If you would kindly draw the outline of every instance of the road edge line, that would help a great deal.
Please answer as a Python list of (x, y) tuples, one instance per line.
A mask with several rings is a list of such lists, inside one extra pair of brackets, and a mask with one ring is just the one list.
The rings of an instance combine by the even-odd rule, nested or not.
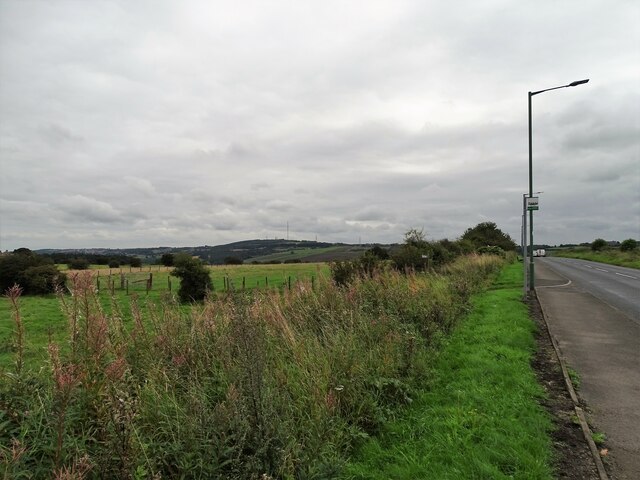
[(579, 406), (579, 402), (568, 372), (564, 359), (561, 355), (560, 348), (555, 338), (551, 333), (547, 319), (547, 313), (538, 298), (536, 287), (534, 299), (540, 307), (547, 334), (551, 342), (557, 358), (558, 359), (565, 382), (565, 385), (574, 404), (574, 409), (582, 430), (585, 439), (591, 452), (600, 480), (610, 480), (606, 471), (600, 455), (592, 437), (592, 433), (585, 416), (583, 409)]

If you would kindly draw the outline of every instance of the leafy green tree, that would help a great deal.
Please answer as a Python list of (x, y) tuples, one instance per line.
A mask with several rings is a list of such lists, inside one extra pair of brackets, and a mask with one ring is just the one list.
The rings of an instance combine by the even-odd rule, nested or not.
[(174, 263), (175, 267), (171, 275), (181, 278), (181, 282), (178, 294), (180, 301), (184, 303), (203, 300), (211, 289), (212, 285), (209, 271), (202, 261), (187, 254), (179, 254), (175, 256)]
[(138, 257), (131, 257), (129, 263), (131, 267), (137, 268), (142, 266), (142, 260)]
[(408, 269), (419, 271), (425, 270), (428, 265), (428, 261), (432, 253), (423, 231), (415, 229), (410, 229), (405, 235), (404, 244), (393, 254), (392, 259), (396, 268), (402, 271)]
[(620, 250), (624, 252), (631, 251), (635, 250), (637, 248), (638, 244), (638, 242), (634, 239), (630, 238), (623, 241), (620, 246)]
[(51, 259), (37, 254), (26, 248), (20, 248), (11, 253), (0, 255), (0, 292), (3, 293), (9, 288), (16, 284), (22, 287), (24, 294), (43, 294), (55, 292), (57, 286), (64, 284), (66, 278), (65, 275), (58, 271)]
[(174, 265), (175, 255), (171, 253), (166, 253), (161, 256), (160, 261), (161, 264), (169, 267)]
[(73, 258), (69, 260), (67, 266), (68, 264), (69, 269), (76, 270), (84, 270), (88, 269), (90, 265), (89, 261), (85, 258), (77, 257), (79, 258)]
[(375, 246), (365, 252), (365, 254), (369, 253), (374, 256), (381, 260), (386, 260), (390, 258), (388, 250), (387, 250), (383, 248), (378, 245), (375, 245)]
[(115, 259), (111, 259), (108, 264), (109, 268), (118, 268), (120, 267), (120, 263), (119, 261)]
[(603, 239), (599, 238), (594, 240), (591, 244), (591, 250), (594, 251), (601, 251), (607, 246), (607, 242)]
[(516, 250), (516, 245), (509, 235), (501, 231), (494, 222), (482, 222), (472, 228), (467, 228), (460, 240), (470, 242), (476, 250), (482, 247), (491, 246), (495, 246), (499, 247), (505, 251), (509, 251)]
[(224, 258), (224, 264), (229, 265), (239, 265), (243, 264), (243, 260), (241, 258), (234, 256), (229, 256)]

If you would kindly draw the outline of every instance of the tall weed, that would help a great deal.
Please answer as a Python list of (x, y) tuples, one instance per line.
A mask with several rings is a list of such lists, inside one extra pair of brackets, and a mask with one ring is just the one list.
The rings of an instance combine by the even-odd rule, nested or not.
[[(50, 345), (50, 368), (27, 372), (21, 365), (0, 385), (0, 422), (7, 426), (0, 435), (0, 452), (6, 477), (25, 475), (60, 478), (332, 478), (339, 474), (341, 463), (357, 444), (376, 432), (402, 406), (411, 403), (413, 386), (427, 375), (440, 339), (453, 328), (471, 294), (481, 288), (503, 260), (489, 256), (462, 257), (437, 273), (404, 274), (381, 270), (340, 286), (327, 279), (280, 291), (230, 292), (186, 309), (169, 296), (160, 305), (149, 305), (147, 317), (143, 317), (135, 298), (127, 315), (113, 304), (109, 312), (100, 307), (92, 281), (80, 275), (71, 279), (70, 294), (59, 296), (69, 321), (68, 345)], [(15, 294), (10, 300), (18, 305)]]

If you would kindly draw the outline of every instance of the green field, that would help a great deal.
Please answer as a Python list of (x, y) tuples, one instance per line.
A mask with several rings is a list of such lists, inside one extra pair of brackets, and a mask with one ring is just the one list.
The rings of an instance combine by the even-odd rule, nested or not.
[[(112, 294), (125, 317), (129, 317), (131, 300), (135, 294), (145, 315), (149, 306), (159, 304), (165, 295), (177, 292), (180, 282), (178, 278), (170, 276), (168, 268), (155, 266), (139, 268), (105, 269), (99, 268), (92, 272), (96, 286), (99, 286), (99, 296), (103, 309), (108, 312), (113, 311)], [(290, 280), (292, 287), (299, 281), (309, 281), (329, 274), (328, 264), (316, 263), (293, 264), (218, 266), (210, 267), (214, 290), (219, 293), (228, 288), (241, 290), (244, 283), (246, 289), (287, 288)], [(62, 312), (59, 299), (53, 295), (47, 296), (25, 296), (20, 299), (27, 343), (25, 350), (25, 361), (27, 365), (41, 363), (46, 357), (46, 347), (50, 339), (60, 343), (67, 335), (67, 322)], [(6, 367), (11, 364), (13, 356), (12, 337), (14, 326), (9, 300), (3, 299), (0, 303), (0, 367)], [(146, 281), (152, 274), (152, 288), (147, 292)], [(122, 279), (125, 283), (122, 289)]]
[(265, 262), (284, 262), (288, 260), (298, 260), (314, 262), (319, 262), (351, 259), (356, 258), (363, 254), (369, 248), (364, 246), (344, 245), (338, 245), (322, 248), (298, 248), (290, 249), (279, 252), (249, 259), (252, 261)]
[(591, 261), (626, 267), (640, 269), (640, 249), (636, 249), (632, 251), (623, 252), (618, 249), (607, 249), (600, 251), (593, 251), (589, 248), (574, 248), (570, 249), (555, 249), (550, 251), (551, 255), (560, 257), (573, 258)]

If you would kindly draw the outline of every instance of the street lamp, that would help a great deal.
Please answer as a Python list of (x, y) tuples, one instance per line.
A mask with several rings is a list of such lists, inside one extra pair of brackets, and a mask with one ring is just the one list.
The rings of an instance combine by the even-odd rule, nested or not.
[[(529, 198), (533, 198), (533, 180), (532, 157), (532, 104), (531, 100), (532, 96), (540, 94), (545, 92), (562, 88), (573, 87), (589, 82), (589, 79), (584, 79), (571, 82), (569, 84), (546, 89), (532, 92), (528, 92), (528, 126), (529, 148)], [(530, 218), (529, 225), (530, 243), (530, 259), (529, 282), (529, 290), (534, 291), (534, 271), (533, 248), (533, 210), (529, 210)]]

